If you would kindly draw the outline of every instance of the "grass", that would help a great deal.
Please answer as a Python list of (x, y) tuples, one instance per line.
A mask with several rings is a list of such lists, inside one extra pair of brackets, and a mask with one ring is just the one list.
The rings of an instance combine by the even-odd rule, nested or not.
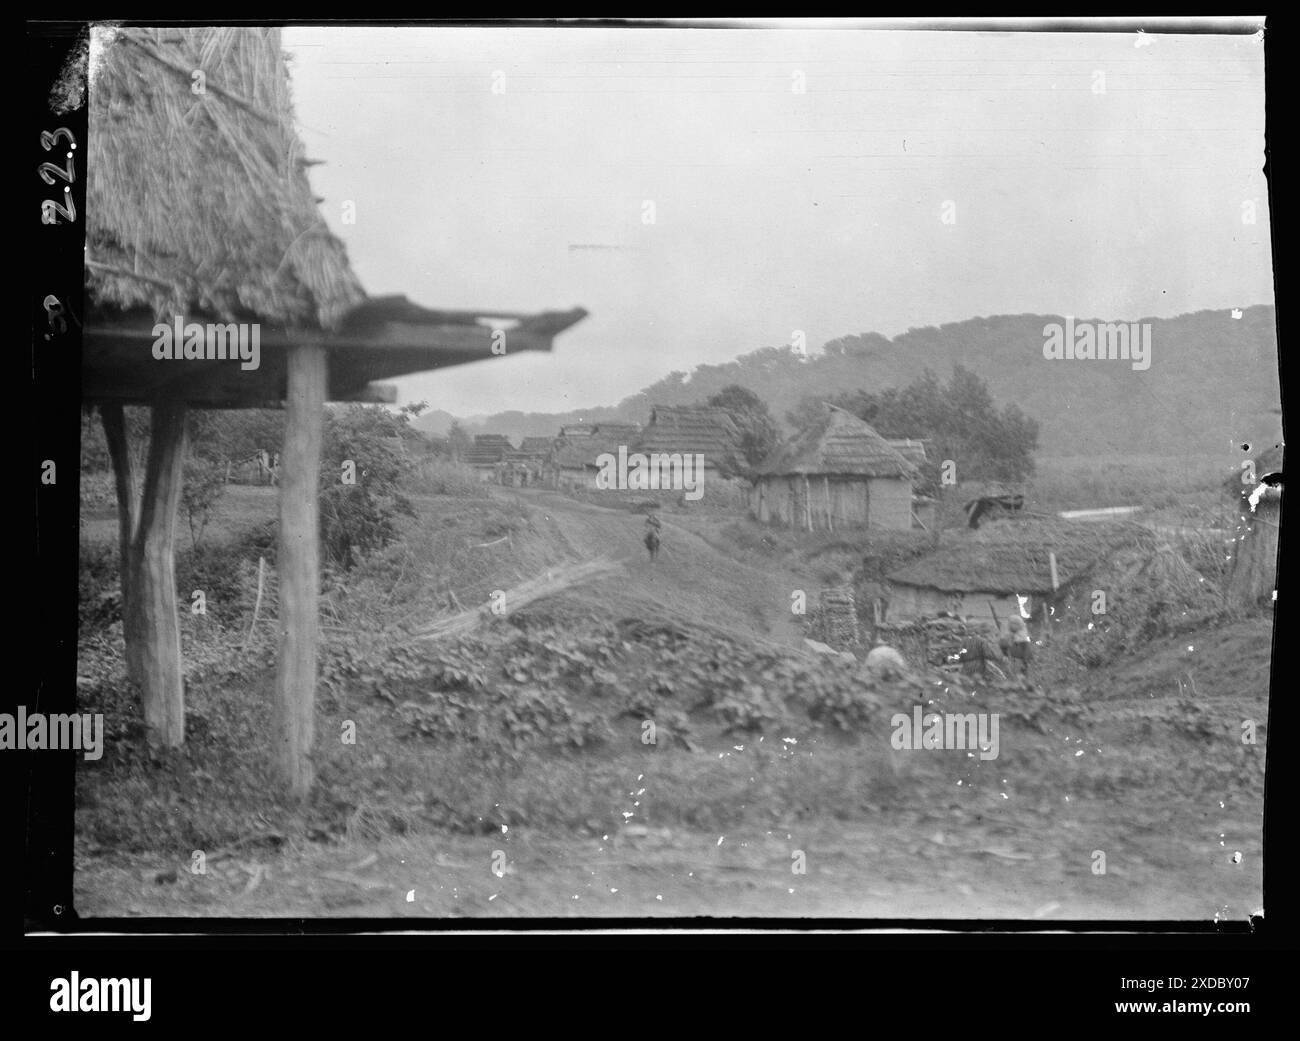
[(835, 586), (851, 581), (881, 582), (885, 574), (933, 548), (936, 536), (920, 530), (902, 531), (857, 530), (807, 533), (764, 525), (746, 516), (721, 527), (703, 526), (696, 531), (716, 549), (749, 563), (766, 559), (809, 576), (810, 581), (823, 586)]
[[(278, 489), (270, 486), (229, 484), (214, 505), (200, 545), (234, 545), (246, 542), (250, 530), (262, 525), (275, 523), (278, 515)], [(81, 544), (117, 545), (118, 523), (115, 496), (105, 499), (83, 492), (81, 511)], [(177, 550), (181, 550), (194, 545), (183, 515), (177, 522)], [(90, 481), (85, 474), (82, 479), (83, 490), (100, 482)]]
[(417, 462), (413, 475), (406, 481), (406, 492), (413, 494), (439, 495), (463, 498), (487, 498), (491, 494), (479, 479), (477, 471), (466, 465), (436, 458), (426, 458)]
[(1027, 508), (1044, 512), (1112, 506), (1137, 505), (1150, 510), (1164, 510), (1190, 506), (1212, 506), (1219, 498), (1218, 483), (1223, 477), (1222, 469), (1203, 459), (1145, 457), (1136, 455), (1107, 458), (1051, 458), (1039, 460), (1035, 476), (1027, 484)]

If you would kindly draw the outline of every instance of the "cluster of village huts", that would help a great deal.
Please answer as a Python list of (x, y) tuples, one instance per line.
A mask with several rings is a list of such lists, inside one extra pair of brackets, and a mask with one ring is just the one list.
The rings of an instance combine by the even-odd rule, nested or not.
[(791, 440), (782, 444), (755, 468), (742, 465), (741, 433), (726, 410), (711, 407), (655, 406), (646, 425), (605, 422), (564, 425), (555, 437), (525, 437), (518, 446), (502, 434), (478, 434), (460, 460), (478, 471), (481, 481), (521, 486), (538, 484), (556, 488), (596, 488), (600, 457), (621, 452), (675, 456), (696, 455), (702, 459), (706, 479), (750, 478), (750, 510), (759, 521), (816, 532), (868, 527), (896, 530), (928, 528), (934, 501), (919, 492), (926, 448), (920, 440), (888, 440), (850, 412), (830, 406)]
[[(563, 426), (555, 437), (528, 437), (517, 447), (503, 435), (479, 435), (462, 460), (480, 471), (482, 479), (517, 485), (540, 484), (556, 488), (596, 488), (601, 455), (628, 452), (701, 455), (707, 479), (746, 481), (750, 515), (761, 523), (812, 533), (873, 529), (889, 532), (934, 532), (936, 503), (924, 472), (928, 457), (924, 441), (886, 438), (853, 413), (827, 404), (801, 429), (752, 467), (742, 464), (740, 432), (724, 409), (656, 405), (646, 426), (600, 422)], [(1125, 511), (1097, 510), (1094, 517), (1024, 515), (1022, 495), (1000, 487), (967, 485), (960, 494), (967, 520), (904, 564), (886, 570), (868, 614), (895, 624), (944, 615), (1001, 622), (1016, 614), (1038, 625), (1068, 609), (1086, 612), (1087, 604), (1071, 605), (1088, 577), (1128, 560), (1150, 585), (1146, 565), (1154, 560), (1169, 587), (1189, 584), (1204, 593), (1203, 580), (1175, 558), (1177, 551)], [(1269, 593), (1265, 588), (1276, 556), (1276, 516), (1280, 490), (1268, 486), (1249, 510), (1252, 487), (1233, 485), (1245, 508), (1238, 567), (1243, 601)], [(1280, 450), (1260, 460), (1261, 473), (1280, 469)]]
[(609, 421), (563, 425), (556, 436), (527, 436), (516, 446), (505, 434), (478, 434), (459, 460), (477, 471), (480, 481), (518, 487), (539, 486), (561, 489), (596, 488), (601, 456), (640, 453), (646, 455), (699, 455), (703, 461), (705, 480), (727, 479), (741, 471), (740, 433), (726, 410), (709, 407), (654, 406), (646, 426)]

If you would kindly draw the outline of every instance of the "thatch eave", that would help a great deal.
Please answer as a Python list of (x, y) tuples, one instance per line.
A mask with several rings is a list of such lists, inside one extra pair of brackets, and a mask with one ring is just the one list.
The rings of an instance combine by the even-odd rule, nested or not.
[(918, 481), (921, 476), (919, 469), (899, 450), (864, 421), (843, 409), (826, 404), (819, 415), (790, 439), (777, 446), (753, 472), (753, 478), (800, 476), (821, 476), (858, 479), (892, 478)]
[(270, 27), (96, 28), (92, 32), (86, 226), (87, 286), (92, 305), (102, 310), (145, 308), (160, 314), (205, 312), (240, 321), (253, 314), (262, 320), (327, 330), (366, 298), (341, 241), (329, 231), (306, 173), (305, 151), (296, 131), (288, 71), (278, 29)]
[[(329, 400), (352, 400), (374, 381), (496, 358), (494, 330), (490, 325), (448, 324), (444, 312), (423, 309), (398, 296), (387, 314), (368, 301), (358, 318), (345, 315), (339, 333), (259, 322), (260, 354), (258, 369), (244, 370), (238, 360), (159, 360), (153, 356), (154, 316), (140, 309), (123, 316), (92, 314), (83, 333), (82, 390), (86, 402), (154, 403), (163, 400), (180, 400), (196, 407), (217, 408), (262, 407), (285, 398), (288, 349), (302, 343), (320, 344), (328, 351)], [(552, 350), (554, 337), (584, 318), (587, 312), (579, 308), (564, 312), (546, 312), (524, 318), (506, 334), (507, 354)], [(186, 320), (201, 324), (220, 323), (219, 318), (186, 315)]]
[[(1151, 530), (1132, 523), (1080, 524), (1024, 522), (1008, 521), (954, 538), (952, 542), (887, 574), (890, 584), (944, 592), (1044, 595), (1059, 591), (1086, 577), (1104, 560), (1124, 549), (1139, 545), (1154, 550), (1158, 540)], [(1050, 557), (1056, 555), (1059, 590), (1052, 590)]]

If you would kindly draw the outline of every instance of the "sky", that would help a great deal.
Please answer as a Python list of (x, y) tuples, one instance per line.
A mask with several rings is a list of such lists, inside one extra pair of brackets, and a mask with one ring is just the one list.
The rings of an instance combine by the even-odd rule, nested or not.
[(810, 351), (840, 335), (874, 331), (887, 335), (982, 315), (1030, 312), (1130, 320), (1273, 302), (1264, 136), (1264, 50), (1259, 36), (759, 29), (327, 28), (296, 26), (284, 30), (298, 121), (324, 214), (370, 295), (400, 293), (427, 307), (530, 312), (584, 306), (591, 316), (558, 338), (551, 354), (523, 354), (397, 381), (401, 402), (420, 400), (463, 417), (510, 409), (546, 412), (613, 404), (669, 373), (805, 337)]

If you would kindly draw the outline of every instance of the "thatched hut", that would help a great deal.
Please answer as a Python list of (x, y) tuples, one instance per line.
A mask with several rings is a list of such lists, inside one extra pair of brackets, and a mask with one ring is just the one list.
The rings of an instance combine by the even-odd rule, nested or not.
[(1276, 442), (1254, 455), (1226, 479), (1224, 487), (1234, 509), (1234, 547), (1226, 587), (1227, 601), (1234, 606), (1249, 608), (1271, 601), (1275, 592), (1282, 504), (1283, 445)]
[(567, 436), (558, 439), (549, 463), (550, 483), (556, 488), (596, 488), (596, 478), (599, 471), (598, 458), (603, 454), (617, 454), (621, 442), (590, 428), (586, 433), (571, 438)]
[(518, 452), (522, 455), (536, 458), (543, 461), (548, 459), (554, 450), (556, 438), (545, 436), (527, 436), (522, 439)]
[(514, 449), (513, 444), (506, 435), (497, 434), (475, 435), (472, 445), (463, 453), (462, 462), (476, 471), (480, 480), (486, 482), (495, 479), (498, 475), (499, 466)]
[(866, 527), (909, 531), (913, 525), (913, 482), (920, 479), (919, 469), (868, 424), (846, 410), (826, 404), (817, 418), (789, 441), (777, 447), (754, 471), (750, 501), (752, 513), (759, 521), (812, 530), (830, 530)]
[(989, 618), (991, 608), (1000, 619), (1017, 612), (1039, 617), (1043, 606), (1068, 595), (1074, 587), (1118, 551), (1138, 545), (1154, 550), (1157, 537), (1145, 527), (1129, 523), (1095, 524), (1010, 520), (956, 536), (938, 549), (888, 573), (887, 620), (893, 622), (932, 617), (944, 611), (962, 617)]
[[(1066, 636), (1074, 641), (1072, 656), (1090, 665), (1096, 665), (1138, 651), (1155, 639), (1176, 631), (1198, 628), (1222, 613), (1221, 592), (1189, 563), (1178, 547), (1158, 531), (1149, 538), (1141, 538), (1119, 549), (1090, 570), (1087, 582), (1072, 582), (1055, 601), (1053, 619), (1063, 623)], [(1098, 612), (1097, 591), (1104, 593), (1103, 610)]]
[(729, 413), (720, 408), (696, 406), (669, 406), (657, 405), (652, 407), (650, 419), (630, 449), (646, 455), (697, 455), (702, 457), (705, 476), (713, 479), (731, 477), (740, 471), (744, 465), (740, 433)]
[[(368, 298), (348, 263), (345, 248), (322, 220), (307, 175), (309, 160), (294, 129), (288, 73), (278, 28), (95, 28), (92, 38), (86, 237), (87, 307), (82, 349), (82, 401), (100, 410), (113, 463), (118, 502), (127, 672), (141, 688), (149, 739), (171, 747), (184, 741), (184, 704), (173, 557), (175, 519), (181, 485), (186, 411), (191, 408), (287, 407), (279, 486), (280, 655), (276, 686), (277, 766), (290, 791), (303, 795), (310, 785), (318, 626), (319, 552), (318, 476), (325, 400), (393, 400), (395, 395), (374, 380), (494, 357), (492, 329), (478, 312), (430, 311), (399, 297)], [(506, 351), (550, 350), (552, 337), (585, 315), (580, 310), (540, 315), (487, 314), (518, 323), (506, 332)], [(125, 403), (152, 408), (151, 438), (142, 486), (137, 495), (123, 415)], [(174, 325), (177, 341), (161, 356), (158, 329)]]
[(546, 437), (524, 437), (517, 449), (505, 450), (502, 459), (504, 466), (499, 478), (501, 483), (516, 487), (528, 487), (542, 482), (549, 467), (554, 449), (554, 439)]

